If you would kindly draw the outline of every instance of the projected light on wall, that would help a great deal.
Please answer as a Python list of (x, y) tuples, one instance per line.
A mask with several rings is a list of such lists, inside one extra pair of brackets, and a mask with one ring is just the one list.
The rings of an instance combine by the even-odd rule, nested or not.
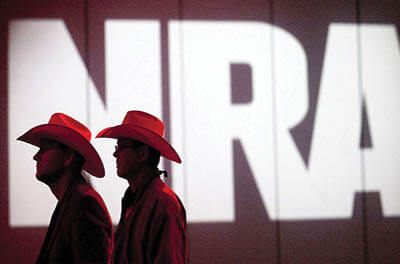
[[(365, 162), (365, 190), (380, 191), (384, 216), (399, 216), (400, 165), (397, 160), (400, 155), (400, 137), (398, 133), (400, 121), (400, 48), (395, 25), (386, 24), (371, 24), (331, 23), (329, 26), (314, 123), (310, 123), (312, 133), (309, 153), (300, 148), (290, 131), (301, 122), (309, 109), (309, 87), (307, 55), (302, 44), (294, 35), (278, 26), (260, 22), (173, 21), (168, 22), (169, 86), (171, 141), (183, 158), (183, 165), (172, 165), (173, 186), (187, 207), (189, 223), (235, 221), (233, 141), (241, 143), (269, 218), (283, 220), (346, 218), (352, 217), (354, 193), (363, 190), (361, 163)], [(37, 151), (34, 147), (16, 142), (16, 138), (29, 128), (46, 122), (52, 112), (65, 112), (88, 124), (94, 134), (104, 127), (120, 123), (127, 110), (140, 109), (162, 117), (161, 52), (161, 28), (159, 20), (122, 19), (105, 21), (105, 94), (107, 105), (103, 103), (67, 28), (61, 19), (20, 19), (9, 22), (9, 52), (8, 56), (9, 84), (8, 90), (9, 150), (9, 205), (11, 226), (47, 226), (55, 201), (47, 187), (35, 181), (33, 154)], [(93, 143), (99, 151), (106, 168), (106, 179), (91, 180), (105, 200), (115, 223), (119, 220), (120, 198), (127, 184), (115, 176), (114, 159), (112, 155), (114, 142), (96, 139)], [(360, 149), (361, 127), (367, 123), (372, 148)], [(245, 94), (237, 95), (237, 85), (244, 85)], [(243, 78), (234, 78), (238, 74), (243, 74)]]

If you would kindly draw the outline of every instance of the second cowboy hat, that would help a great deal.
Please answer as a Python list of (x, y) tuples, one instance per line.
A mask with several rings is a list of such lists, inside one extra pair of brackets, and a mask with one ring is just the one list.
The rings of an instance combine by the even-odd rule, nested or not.
[(179, 163), (181, 163), (181, 160), (179, 156), (172, 146), (164, 139), (164, 126), (163, 122), (153, 115), (140, 111), (128, 111), (121, 125), (107, 128), (98, 133), (97, 138), (101, 137), (118, 139), (119, 138), (125, 138), (139, 141), (146, 144), (160, 152), (160, 155), (172, 161)]
[(104, 177), (105, 172), (103, 164), (97, 152), (91, 144), (90, 142), (91, 134), (90, 130), (83, 124), (63, 113), (54, 113), (51, 117), (48, 123), (37, 126), (31, 129), (17, 139), (39, 147), (40, 147), (40, 139), (49, 139), (57, 141), (77, 151), (85, 160), (83, 167), (84, 170), (96, 177)]

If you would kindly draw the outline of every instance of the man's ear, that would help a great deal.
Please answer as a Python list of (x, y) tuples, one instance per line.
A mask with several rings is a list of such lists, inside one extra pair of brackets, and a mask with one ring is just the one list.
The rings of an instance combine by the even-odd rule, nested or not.
[(141, 146), (140, 150), (140, 154), (141, 160), (142, 162), (148, 160), (148, 159), (150, 155), (150, 151), (149, 146), (145, 145)]
[(68, 149), (65, 153), (65, 155), (64, 166), (67, 167), (71, 164), (72, 164), (74, 157), (74, 151), (70, 149)]

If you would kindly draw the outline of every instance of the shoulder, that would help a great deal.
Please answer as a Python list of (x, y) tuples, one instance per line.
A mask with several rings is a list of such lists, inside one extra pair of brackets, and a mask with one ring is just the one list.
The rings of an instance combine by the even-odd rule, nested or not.
[(74, 192), (74, 196), (81, 200), (88, 200), (103, 201), (100, 195), (95, 191), (93, 187), (87, 183), (81, 183), (77, 185), (76, 186)]
[(159, 178), (156, 178), (151, 184), (149, 190), (150, 188), (150, 193), (149, 194), (154, 198), (156, 203), (158, 207), (162, 207), (164, 209), (168, 211), (175, 212), (179, 212), (184, 211), (184, 207), (182, 203), (179, 198), (173, 190)]
[(92, 210), (105, 212), (103, 213), (108, 214), (106, 206), (102, 198), (98, 193), (98, 192), (93, 189), (88, 183), (81, 183), (76, 186), (73, 194), (73, 198), (76, 202), (76, 208), (79, 210), (87, 210), (92, 211)]

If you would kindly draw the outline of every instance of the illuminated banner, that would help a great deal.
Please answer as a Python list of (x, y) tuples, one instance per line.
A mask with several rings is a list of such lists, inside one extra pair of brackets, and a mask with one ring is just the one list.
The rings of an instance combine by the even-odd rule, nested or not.
[[(160, 117), (166, 125), (166, 137), (184, 160), (180, 166), (164, 160), (159, 164), (170, 173), (165, 180), (180, 195), (187, 210), (190, 263), (272, 263), (276, 264), (307, 263), (396, 264), (400, 262), (400, 202), (399, 127), (400, 89), (399, 1), (349, 1), (287, 0), (159, 1), (155, 0), (49, 1), (4, 0), (0, 5), (0, 65), (0, 111), (2, 123), (0, 133), (2, 161), (0, 168), (0, 263), (32, 263), (37, 258), (56, 201), (47, 186), (35, 181), (35, 147), (16, 141), (16, 137), (35, 125), (48, 122), (49, 115), (58, 111), (65, 112), (88, 125), (94, 135), (105, 127), (120, 123), (127, 110), (140, 109)], [(92, 139), (106, 166), (106, 177), (100, 180), (88, 177), (104, 199), (115, 223), (119, 220), (121, 196), (128, 183), (116, 176), (113, 140)]]
[[(240, 140), (266, 209), (272, 219), (294, 219), (348, 218), (352, 216), (354, 193), (362, 190), (361, 164), (365, 162), (366, 174), (365, 188), (381, 192), (385, 216), (400, 215), (399, 192), (392, 186), (400, 186), (399, 169), (396, 160), (400, 138), (393, 126), (400, 123), (396, 114), (400, 109), (400, 56), (396, 28), (391, 25), (374, 25), (330, 24), (321, 75), (320, 90), (316, 111), (309, 157), (298, 149), (290, 130), (303, 119), (308, 107), (308, 87), (306, 55), (300, 42), (285, 30), (265, 23), (249, 22), (184, 22), (172, 21), (168, 24), (169, 40), (170, 74), (171, 140), (183, 158), (183, 165), (173, 165), (173, 187), (179, 193), (187, 207), (189, 222), (219, 222), (234, 221), (233, 166), (233, 140)], [(127, 110), (140, 109), (162, 116), (160, 24), (157, 20), (125, 20), (107, 20), (105, 24), (106, 109), (91, 79), (87, 79), (87, 71), (71, 36), (62, 20), (14, 20), (9, 25), (9, 76), (10, 224), (14, 226), (46, 225), (55, 202), (46, 187), (36, 183), (34, 177), (34, 163), (31, 159), (36, 149), (16, 142), (15, 138), (28, 128), (45, 121), (52, 112), (65, 112), (88, 122), (94, 134), (110, 124), (117, 124)], [(115, 167), (112, 155), (114, 142), (93, 140), (106, 164), (106, 179), (92, 181), (104, 198), (116, 223), (119, 217), (120, 197), (127, 185), (115, 176)], [(374, 147), (361, 153), (361, 124), (367, 124)], [(30, 192), (25, 192), (25, 183), (31, 186)], [(275, 198), (279, 190), (279, 211)], [(236, 83), (244, 80), (245, 87)]]

